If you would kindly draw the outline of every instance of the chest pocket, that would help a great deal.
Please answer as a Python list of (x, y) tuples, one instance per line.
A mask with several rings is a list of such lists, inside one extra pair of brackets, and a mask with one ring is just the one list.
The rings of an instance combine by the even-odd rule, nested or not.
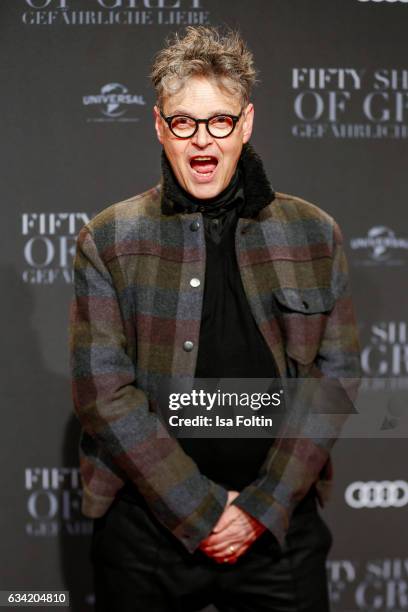
[(281, 288), (274, 292), (277, 307), (285, 342), (285, 349), (288, 355), (303, 365), (312, 363), (317, 355), (327, 321), (329, 315), (334, 306), (335, 299), (330, 289), (326, 288), (311, 288), (307, 289)]

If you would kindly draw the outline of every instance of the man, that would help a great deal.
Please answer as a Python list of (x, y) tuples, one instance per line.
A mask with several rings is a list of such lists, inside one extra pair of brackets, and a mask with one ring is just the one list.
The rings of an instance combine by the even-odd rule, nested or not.
[(151, 75), (158, 96), (154, 111), (156, 135), (162, 146), (162, 183), (146, 192), (105, 209), (84, 226), (78, 236), (70, 337), (74, 407), (83, 427), (80, 446), (84, 514), (95, 519), (92, 546), (97, 610), (125, 612), (140, 610), (198, 610), (213, 602), (219, 611), (304, 610), (322, 612), (329, 610), (325, 565), (332, 537), (317, 511), (316, 495), (322, 505), (327, 498), (331, 477), (330, 450), (334, 436), (280, 436), (275, 439), (191, 440), (166, 436), (157, 412), (161, 388), (177, 380), (191, 386), (196, 378), (219, 377), (289, 379), (313, 377), (323, 380), (356, 378), (359, 374), (359, 352), (340, 228), (327, 213), (300, 198), (272, 191), (260, 160), (250, 144), (255, 110), (249, 96), (255, 76), (252, 55), (237, 34), (220, 35), (214, 28), (188, 27), (184, 37), (176, 37), (156, 56)]

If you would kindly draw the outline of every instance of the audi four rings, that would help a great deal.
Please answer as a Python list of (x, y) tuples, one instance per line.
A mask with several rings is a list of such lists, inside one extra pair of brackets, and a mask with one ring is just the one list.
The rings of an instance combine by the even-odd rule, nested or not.
[(392, 481), (385, 480), (383, 481), (366, 481), (368, 482), (357, 481), (350, 484), (345, 491), (345, 498), (346, 502), (350, 507), (358, 509), (363, 508), (377, 508), (400, 507), (408, 504), (408, 482), (401, 480)]

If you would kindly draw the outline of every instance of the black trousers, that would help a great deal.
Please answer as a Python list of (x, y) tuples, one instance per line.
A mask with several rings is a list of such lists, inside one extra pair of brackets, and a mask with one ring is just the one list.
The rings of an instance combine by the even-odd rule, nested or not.
[(218, 564), (198, 550), (191, 555), (177, 539), (158, 522), (143, 501), (130, 500), (125, 497), (116, 499), (104, 517), (95, 519), (91, 547), (96, 603), (96, 612), (197, 612), (212, 603), (219, 612), (329, 612), (329, 606), (325, 562), (332, 543), (331, 533), (318, 512), (314, 491), (311, 491), (293, 513), (284, 548), (280, 551), (275, 539), (267, 530), (235, 564)]

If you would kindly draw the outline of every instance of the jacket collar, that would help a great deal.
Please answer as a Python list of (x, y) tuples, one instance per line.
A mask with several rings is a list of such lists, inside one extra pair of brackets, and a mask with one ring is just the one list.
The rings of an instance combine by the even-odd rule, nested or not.
[[(246, 143), (243, 147), (239, 161), (240, 167), (242, 171), (244, 188), (245, 202), (240, 213), (240, 217), (251, 218), (256, 216), (260, 210), (272, 202), (275, 197), (275, 193), (268, 180), (261, 160), (250, 144)], [(161, 210), (163, 215), (173, 215), (179, 212), (177, 204), (178, 183), (163, 148), (161, 160), (162, 173), (161, 182)]]

